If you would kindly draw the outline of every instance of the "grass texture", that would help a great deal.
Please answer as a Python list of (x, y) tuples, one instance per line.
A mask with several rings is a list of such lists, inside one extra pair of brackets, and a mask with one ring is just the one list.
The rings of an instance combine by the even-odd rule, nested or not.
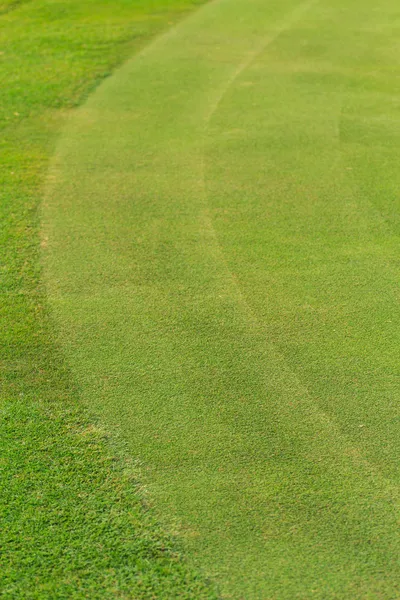
[(398, 98), (400, 11), (395, 0), (330, 0), (310, 1), (220, 0), (209, 3), (124, 65), (69, 120), (52, 165), (43, 212), (43, 239), (46, 279), (64, 350), (87, 405), (126, 440), (132, 455), (143, 461), (146, 482), (164, 520), (178, 529), (193, 560), (218, 581), (225, 597), (267, 600), (393, 600), (400, 596), (399, 471), (398, 355), (400, 326), (398, 307), (400, 233), (398, 216), (400, 109)]
[(44, 180), (57, 135), (69, 109), (78, 104), (115, 66), (180, 17), (194, 2), (179, 0), (145, 2), (74, 0), (33, 0), (29, 2), (0, 2), (0, 146), (0, 309), (1, 321), (0, 334), (1, 356), (0, 403), (1, 432), (0, 441), (0, 549), (0, 597), (7, 600), (38, 599), (164, 598), (215, 599), (215, 593), (186, 562), (177, 543), (163, 531), (149, 507), (150, 500), (138, 482), (140, 470), (135, 461), (127, 459), (121, 442), (110, 440), (107, 432), (82, 408), (78, 389), (57, 345), (40, 276), (39, 241), (37, 208), (42, 196)]

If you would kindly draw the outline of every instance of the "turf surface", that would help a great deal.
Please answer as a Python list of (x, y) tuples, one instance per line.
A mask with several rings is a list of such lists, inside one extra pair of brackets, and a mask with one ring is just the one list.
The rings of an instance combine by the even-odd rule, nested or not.
[(194, 562), (216, 578), (227, 597), (270, 599), (394, 599), (400, 595), (398, 510), (399, 458), (398, 380), (399, 294), (398, 148), (400, 107), (398, 96), (400, 10), (393, 0), (376, 3), (357, 0), (310, 1), (220, 0), (205, 6), (126, 64), (98, 89), (69, 121), (52, 166), (43, 211), (43, 241), (47, 283), (64, 350), (88, 406), (127, 441), (131, 454), (140, 458), (161, 516), (179, 531)]
[(84, 0), (32, 0), (28, 2), (0, 1), (0, 370), (0, 597), (6, 600), (39, 599), (163, 598), (212, 599), (216, 596), (199, 573), (188, 566), (176, 541), (162, 529), (149, 508), (150, 499), (141, 485), (138, 465), (124, 454), (122, 442), (110, 438), (106, 429), (82, 408), (77, 388), (57, 346), (40, 276), (37, 208), (50, 157), (67, 109), (81, 102), (90, 91), (125, 58), (145, 45), (150, 38), (176, 21), (196, 3), (186, 0), (162, 0), (147, 2)]

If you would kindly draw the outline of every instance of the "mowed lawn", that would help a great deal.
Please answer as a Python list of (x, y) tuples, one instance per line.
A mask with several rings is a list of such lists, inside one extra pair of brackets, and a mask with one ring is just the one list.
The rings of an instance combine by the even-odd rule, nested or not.
[(42, 214), (43, 258), (51, 308), (60, 329), (60, 341), (83, 399), (108, 430), (119, 433), (129, 455), (142, 461), (143, 475), (161, 519), (182, 538), (192, 564), (213, 577), (226, 597), (251, 599), (392, 600), (400, 597), (399, 472), (399, 264), (400, 10), (396, 0), (324, 0), (299, 3), (291, 0), (221, 0), (207, 4), (128, 62), (97, 89), (67, 123), (49, 172)]
[(0, 555), (0, 597), (6, 600), (38, 599), (163, 598), (211, 599), (217, 597), (204, 578), (187, 565), (177, 542), (161, 528), (149, 507), (151, 501), (143, 487), (137, 462), (128, 458), (121, 441), (108, 439), (108, 433), (83, 407), (77, 385), (65, 362), (56, 339), (41, 278), (39, 248), (38, 211), (49, 160), (66, 115), (88, 95), (119, 63), (146, 44), (154, 35), (171, 26), (197, 4), (188, 0), (112, 0), (39, 0), (7, 2), (0, 0), (0, 402)]

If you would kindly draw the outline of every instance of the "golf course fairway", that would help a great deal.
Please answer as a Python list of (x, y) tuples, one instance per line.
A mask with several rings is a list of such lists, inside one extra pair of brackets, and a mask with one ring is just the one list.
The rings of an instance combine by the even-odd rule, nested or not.
[(394, 600), (400, 597), (399, 469), (400, 465), (399, 374), (400, 190), (400, 9), (397, 0), (306, 0), (214, 0), (151, 43), (108, 78), (68, 120), (53, 161), (42, 210), (44, 274), (61, 345), (87, 406), (141, 463), (142, 481), (161, 521), (182, 540), (190, 560), (217, 582), (222, 597), (246, 599)]

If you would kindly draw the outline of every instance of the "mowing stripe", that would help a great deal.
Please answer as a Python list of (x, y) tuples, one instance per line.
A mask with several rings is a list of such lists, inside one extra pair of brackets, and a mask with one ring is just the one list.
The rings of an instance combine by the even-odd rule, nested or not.
[(143, 475), (163, 519), (184, 538), (193, 561), (218, 580), (225, 597), (290, 599), (297, 598), (394, 598), (398, 592), (398, 443), (396, 352), (400, 324), (396, 312), (399, 240), (395, 222), (397, 107), (393, 80), (396, 7), (393, 0), (385, 0), (379, 11), (361, 0), (297, 3), (292, 1), (220, 0), (207, 5), (124, 65), (71, 117), (55, 156), (43, 209), (44, 263), (50, 299), (60, 330), (60, 340), (88, 405), (125, 439), (130, 452), (142, 460)]

